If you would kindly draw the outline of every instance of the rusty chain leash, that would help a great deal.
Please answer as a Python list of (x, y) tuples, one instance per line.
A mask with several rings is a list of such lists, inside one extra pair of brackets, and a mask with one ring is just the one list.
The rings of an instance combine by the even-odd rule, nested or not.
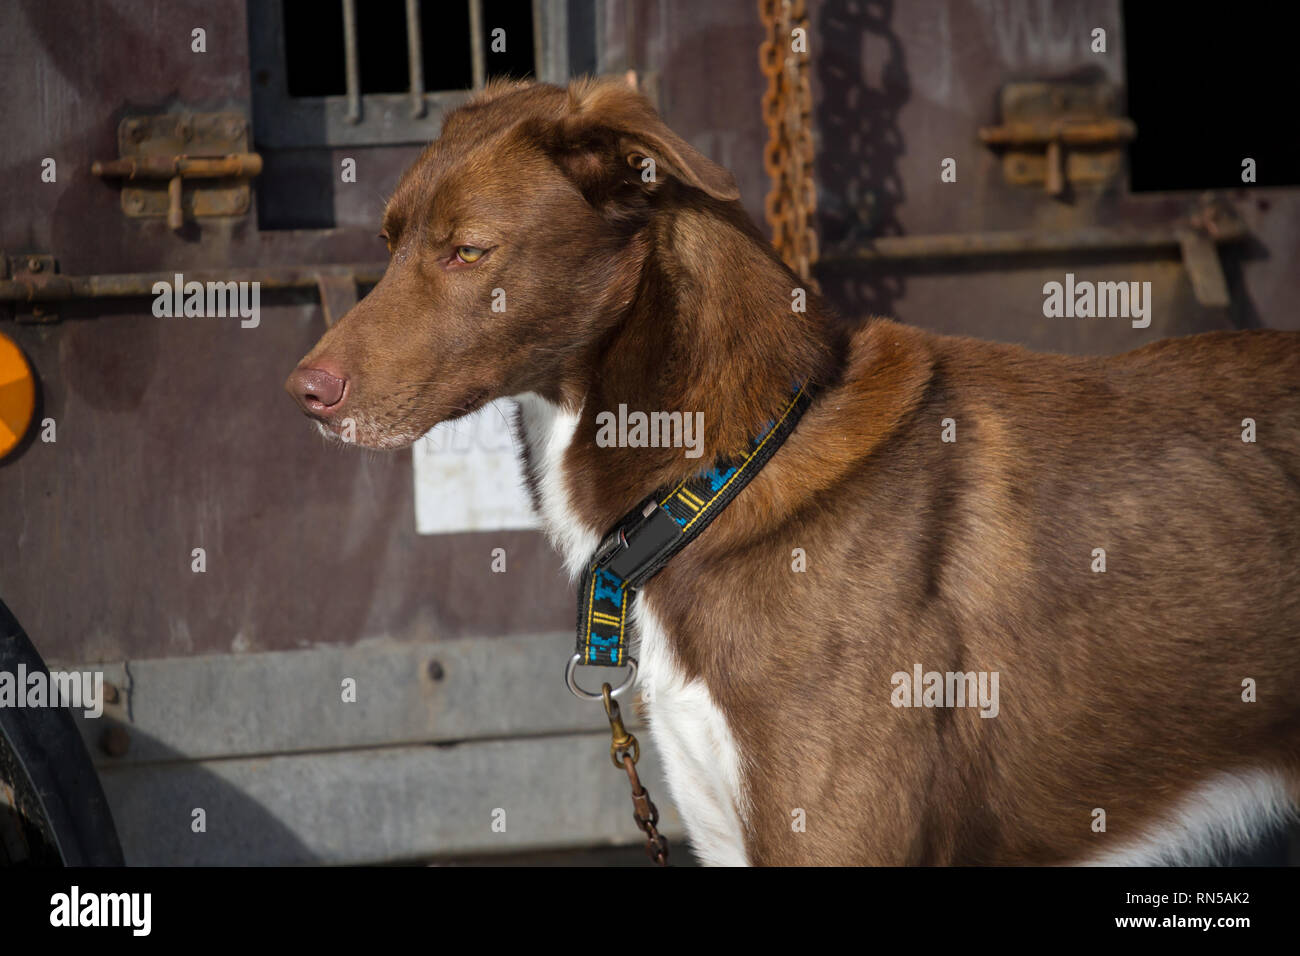
[(602, 687), (603, 704), (610, 724), (612, 740), (610, 754), (615, 766), (626, 771), (631, 785), (635, 821), (646, 837), (646, 850), (651, 859), (660, 866), (666, 866), (669, 852), (667, 840), (657, 829), (660, 814), (639, 779), (635, 766), (640, 756), (638, 740), (624, 726), (619, 705), (611, 695), (611, 684), (605, 683)]
[(812, 97), (809, 76), (808, 42), (810, 33), (805, 0), (758, 0), (759, 12), (766, 34), (759, 48), (760, 66), (769, 83), (762, 99), (762, 115), (770, 135), (764, 151), (764, 166), (773, 184), (765, 203), (766, 217), (773, 230), (773, 245), (784, 260), (810, 287), (818, 288), (810, 270), (818, 257), (818, 244), (812, 221), (817, 202), (813, 175), (814, 149), (812, 126)]

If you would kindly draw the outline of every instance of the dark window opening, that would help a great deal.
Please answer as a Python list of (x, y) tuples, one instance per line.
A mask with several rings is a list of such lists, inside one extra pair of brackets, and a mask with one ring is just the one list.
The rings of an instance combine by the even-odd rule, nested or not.
[[(534, 72), (534, 40), (531, 4), (528, 0), (485, 0), (483, 7), (483, 45), (487, 78), (506, 77), (517, 79), (533, 78)], [(505, 51), (492, 52), (493, 32), (498, 29), (504, 30)]]
[(341, 0), (332, 3), (315, 0), (283, 0), (285, 60), (289, 96), (310, 97), (342, 95), (346, 92), (344, 37)]
[[(346, 94), (346, 61), (342, 0), (283, 0), (284, 44), (288, 92), (291, 97), (340, 96)], [(357, 3), (357, 53), (361, 94), (398, 93), (410, 90), (405, 3), (401, 0), (367, 0)], [(425, 91), (468, 90), (474, 86), (470, 6), (468, 0), (420, 0), (421, 58)], [(536, 73), (532, 0), (482, 0), (482, 47), (485, 77), (532, 78)], [(494, 31), (504, 30), (504, 51), (493, 51)]]
[(1123, 15), (1129, 115), (1137, 125), (1138, 137), (1130, 146), (1131, 189), (1135, 192), (1243, 188), (1243, 159), (1250, 158), (1256, 162), (1256, 186), (1300, 186), (1300, 128), (1289, 117), (1297, 85), (1288, 5), (1232, 5), (1205, 10), (1198, 3), (1172, 8), (1139, 0), (1123, 0)]
[(468, 2), (430, 2), (423, 0), (421, 11), (422, 63), (426, 90), (455, 90), (472, 88), (473, 83), (470, 37), (470, 21)]
[[(405, 4), (400, 0), (371, 0), (357, 3), (357, 37), (360, 89), (362, 93), (399, 93), (410, 89)], [(421, 9), (422, 21), (425, 14), (433, 15), (434, 11)], [(422, 4), (422, 7), (434, 7), (436, 4)]]

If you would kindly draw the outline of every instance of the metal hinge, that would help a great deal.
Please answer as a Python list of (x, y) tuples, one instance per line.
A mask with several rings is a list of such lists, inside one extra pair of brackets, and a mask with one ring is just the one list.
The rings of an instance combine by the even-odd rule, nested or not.
[(245, 117), (236, 112), (210, 113), (170, 113), (123, 118), (118, 129), (119, 159), (93, 162), (92, 173), (103, 178), (124, 178), (121, 200), (123, 210), (129, 218), (166, 217), (170, 228), (180, 231), (186, 218), (223, 217), (245, 215), (251, 208), (251, 179), (262, 172), (262, 156), (249, 151), (249, 124)]
[(1003, 176), (1008, 185), (1043, 185), (1050, 196), (1063, 197), (1071, 184), (1104, 184), (1116, 178), (1123, 168), (1123, 146), (1136, 137), (1136, 125), (1129, 119), (1117, 115), (1117, 90), (1106, 84), (1028, 82), (1007, 84), (1000, 93), (1002, 125), (980, 128), (978, 137), (988, 146), (1002, 150)]

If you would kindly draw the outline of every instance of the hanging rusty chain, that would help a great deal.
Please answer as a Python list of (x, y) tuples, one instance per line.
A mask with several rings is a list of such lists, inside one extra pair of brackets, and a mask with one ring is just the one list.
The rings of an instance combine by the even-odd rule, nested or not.
[(646, 850), (651, 859), (660, 866), (666, 866), (669, 850), (666, 838), (658, 832), (659, 812), (639, 779), (635, 765), (639, 758), (639, 744), (634, 735), (628, 732), (623, 723), (618, 703), (611, 697), (611, 684), (605, 683), (602, 688), (604, 706), (610, 724), (612, 740), (610, 754), (615, 766), (626, 771), (631, 785), (635, 821), (646, 837)]
[(762, 99), (762, 115), (770, 134), (764, 153), (764, 165), (773, 185), (766, 198), (766, 217), (773, 230), (773, 244), (782, 258), (807, 284), (817, 288), (810, 269), (818, 257), (818, 246), (813, 224), (816, 196), (813, 172), (812, 98), (809, 77), (809, 29), (805, 0), (759, 0), (759, 11), (766, 35), (759, 49), (760, 66), (769, 83)]

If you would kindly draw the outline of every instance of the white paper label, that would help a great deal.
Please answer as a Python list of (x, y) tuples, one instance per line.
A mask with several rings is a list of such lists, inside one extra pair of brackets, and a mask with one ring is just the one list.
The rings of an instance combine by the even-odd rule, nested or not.
[(515, 414), (514, 402), (506, 400), (492, 403), (464, 418), (438, 425), (415, 443), (413, 449), (416, 525), (419, 534), (430, 534), (538, 528), (539, 524), (525, 486), (510, 424)]

